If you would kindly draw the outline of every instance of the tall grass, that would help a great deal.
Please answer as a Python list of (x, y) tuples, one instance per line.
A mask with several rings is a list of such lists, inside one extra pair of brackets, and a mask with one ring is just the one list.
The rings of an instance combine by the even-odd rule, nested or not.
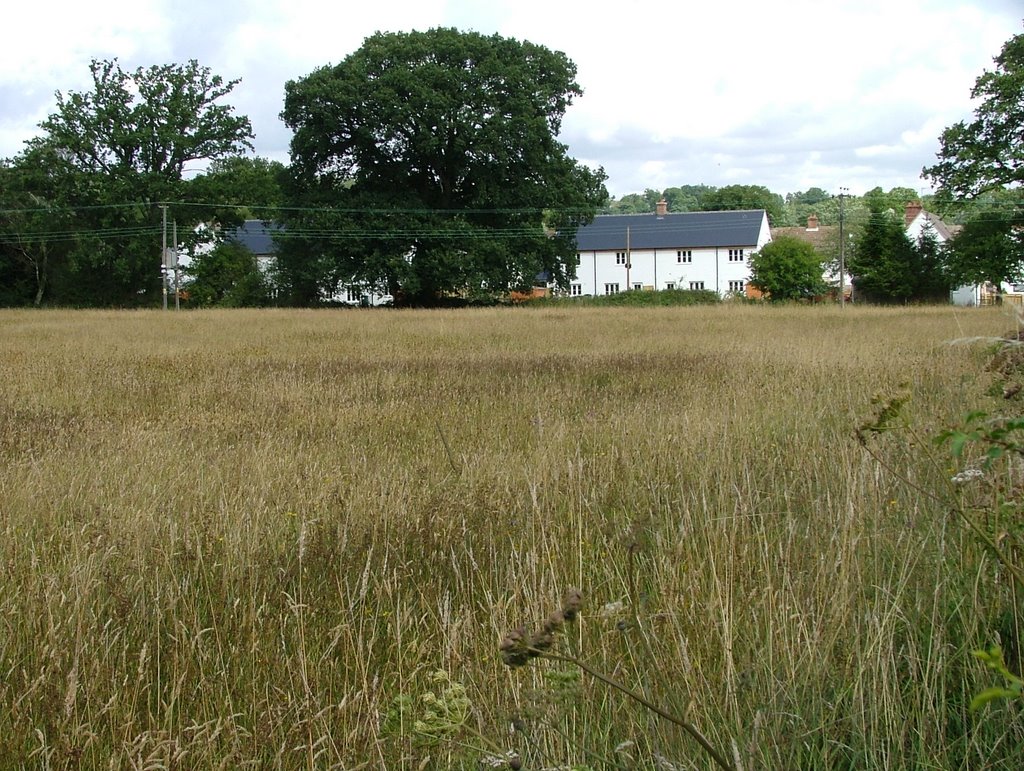
[[(510, 671), (498, 659), (497, 643), (510, 628), (544, 616), (568, 586), (582, 587), (588, 601), (572, 650), (696, 723), (718, 747), (730, 747), (746, 768), (1016, 768), (1021, 766), (1021, 720), (1007, 707), (980, 722), (966, 707), (985, 676), (968, 652), (1004, 633), (1007, 604), (993, 564), (947, 513), (886, 473), (852, 439), (874, 393), (911, 388), (910, 417), (923, 435), (956, 421), (986, 389), (983, 351), (947, 340), (1003, 332), (1011, 322), (997, 310), (718, 307), (635, 309), (548, 308), (445, 311), (37, 312), (0, 312), (0, 766), (111, 768), (472, 768), (500, 747), (519, 751), (527, 767), (709, 768), (693, 743), (590, 681), (561, 680), (557, 665)], [(400, 706), (436, 690), (436, 670), (467, 689), (470, 725), (436, 742), (414, 728), (415, 711)], [(918, 464), (908, 470), (920, 485), (938, 484), (945, 470)]]

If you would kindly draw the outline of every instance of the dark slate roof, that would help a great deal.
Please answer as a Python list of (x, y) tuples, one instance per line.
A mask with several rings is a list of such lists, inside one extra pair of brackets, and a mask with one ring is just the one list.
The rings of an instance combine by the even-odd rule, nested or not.
[(257, 256), (273, 254), (276, 250), (276, 246), (273, 241), (272, 234), (281, 230), (281, 225), (260, 220), (246, 220), (242, 227), (225, 231), (225, 239), (233, 241), (247, 248)]
[(670, 213), (660, 217), (653, 213), (629, 215), (599, 215), (591, 224), (581, 227), (577, 232), (577, 250), (584, 251), (624, 250), (626, 246), (626, 233), (629, 229), (630, 249), (696, 248), (749, 246), (757, 244), (765, 210), (730, 211)]

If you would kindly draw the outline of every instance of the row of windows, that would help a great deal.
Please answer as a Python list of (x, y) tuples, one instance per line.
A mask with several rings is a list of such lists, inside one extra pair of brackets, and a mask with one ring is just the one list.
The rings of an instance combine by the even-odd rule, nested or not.
[[(728, 282), (728, 292), (736, 294), (742, 294), (745, 290), (745, 281), (741, 280), (733, 280)], [(620, 285), (617, 281), (604, 284), (604, 294), (608, 295), (620, 292)], [(689, 290), (702, 290), (706, 289), (704, 281), (689, 281)], [(583, 292), (581, 284), (572, 284), (570, 287), (570, 296), (582, 296)], [(665, 286), (666, 290), (673, 290), (677, 289), (677, 282), (667, 282)], [(632, 283), (632, 289), (640, 292), (643, 288), (642, 283)]]
[[(745, 258), (745, 249), (742, 248), (728, 249), (728, 261), (733, 262), (742, 262)], [(677, 263), (684, 264), (693, 262), (693, 255), (692, 250), (677, 250)], [(629, 252), (615, 252), (616, 264), (621, 265), (628, 265)], [(577, 265), (582, 264), (582, 255), (577, 252)]]

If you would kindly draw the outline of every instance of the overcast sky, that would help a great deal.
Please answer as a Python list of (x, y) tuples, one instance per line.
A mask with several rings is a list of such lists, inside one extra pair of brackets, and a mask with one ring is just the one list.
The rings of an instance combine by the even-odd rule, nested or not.
[(92, 3), (40, 0), (6, 4), (0, 58), (0, 158), (15, 155), (55, 106), (54, 93), (88, 89), (90, 58), (119, 58), (124, 69), (196, 59), (227, 79), (243, 79), (228, 101), (253, 121), (257, 154), (287, 163), (290, 133), (279, 120), (285, 82), (306, 75), (318, 66), (341, 61), (375, 31), (403, 31), (448, 26), (528, 40), (566, 53), (576, 64), (584, 95), (568, 110), (561, 137), (577, 160), (606, 169), (612, 195), (685, 184), (758, 184), (782, 194), (819, 187), (834, 193), (844, 186), (857, 195), (875, 186), (903, 186), (929, 192), (920, 168), (934, 161), (942, 128), (971, 115), (970, 87), (1008, 39), (1024, 29), (1023, 0), (853, 0), (789, 0), (783, 3), (743, 0), (601, 4), (592, 0), (390, 0), (386, 2), (305, 0), (100, 0)]

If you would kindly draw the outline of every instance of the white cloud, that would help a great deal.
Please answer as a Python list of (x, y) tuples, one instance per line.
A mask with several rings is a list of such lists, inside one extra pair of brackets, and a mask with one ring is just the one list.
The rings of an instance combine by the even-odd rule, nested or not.
[(920, 186), (919, 168), (933, 160), (942, 128), (970, 114), (969, 88), (1010, 36), (1021, 31), (1019, 0), (926, 0), (913, 4), (893, 4), (887, 0), (793, 1), (782, 5), (743, 0), (722, 0), (713, 4), (670, 3), (623, 7), (602, 15), (591, 2), (536, 0), (397, 0), (389, 4), (324, 3), (317, 0), (222, 0), (215, 6), (190, 0), (102, 0), (96, 4), (17, 3), (5, 11), (5, 46), (0, 49), (0, 157), (15, 153), (52, 106), (52, 91), (87, 88), (89, 58), (120, 57), (125, 67), (196, 58), (227, 78), (243, 77), (230, 102), (253, 119), (259, 154), (285, 160), (289, 133), (278, 121), (285, 82), (346, 57), (371, 33), (451, 26), (526, 39), (564, 52), (578, 65), (578, 79), (585, 92), (565, 117), (562, 137), (576, 157), (610, 172), (609, 187), (616, 194), (687, 183), (727, 184), (736, 181), (765, 185), (782, 194), (816, 185), (828, 189), (859, 184)]
[(165, 36), (166, 20), (160, 5), (135, 2), (131, 0), (112, 0), (104, 3), (11, 3), (4, 11), (4, 45), (0, 47), (0, 79), (5, 83), (35, 84), (43, 82), (58, 83), (68, 80), (78, 83), (89, 80), (85, 66), (90, 58), (122, 57), (129, 60), (143, 54), (160, 60), (168, 49)]

